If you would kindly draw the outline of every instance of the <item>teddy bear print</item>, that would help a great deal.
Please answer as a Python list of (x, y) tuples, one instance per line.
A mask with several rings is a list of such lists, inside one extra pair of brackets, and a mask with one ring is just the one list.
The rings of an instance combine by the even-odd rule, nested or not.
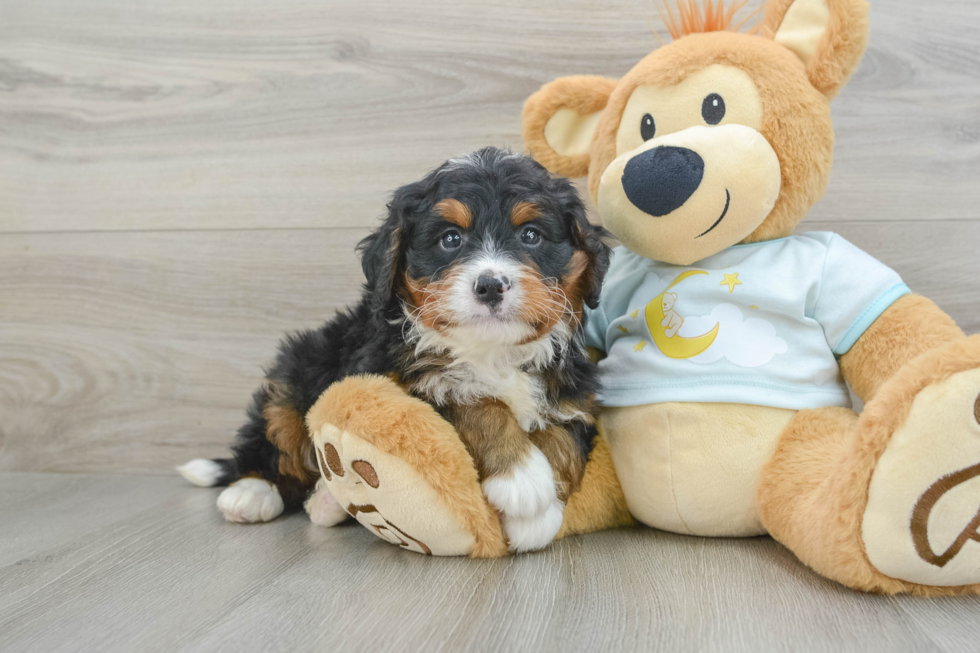
[(677, 299), (677, 293), (664, 293), (662, 300), (663, 311), (665, 316), (661, 322), (661, 326), (665, 327), (664, 334), (668, 339), (674, 337), (682, 326), (684, 322), (684, 318), (679, 315), (673, 308)]

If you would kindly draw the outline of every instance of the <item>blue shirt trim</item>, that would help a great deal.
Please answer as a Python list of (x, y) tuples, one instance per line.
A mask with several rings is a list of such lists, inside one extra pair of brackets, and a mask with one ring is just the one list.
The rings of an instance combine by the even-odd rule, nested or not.
[(900, 283), (887, 290), (874, 301), (850, 326), (833, 349), (833, 353), (838, 357), (846, 354), (866, 331), (877, 319), (888, 308), (899, 298), (911, 292), (905, 283)]
[[(735, 377), (715, 377), (698, 382), (656, 385), (648, 385), (625, 383), (605, 388), (598, 398), (601, 405), (608, 407), (623, 407), (671, 402), (696, 403), (728, 403), (765, 406), (794, 410), (835, 406), (842, 407), (851, 407), (850, 396), (846, 389), (838, 386), (823, 387), (794, 387), (786, 384), (761, 382), (757, 380), (745, 381)], [(704, 398), (692, 399), (691, 387), (711, 387), (710, 399)]]

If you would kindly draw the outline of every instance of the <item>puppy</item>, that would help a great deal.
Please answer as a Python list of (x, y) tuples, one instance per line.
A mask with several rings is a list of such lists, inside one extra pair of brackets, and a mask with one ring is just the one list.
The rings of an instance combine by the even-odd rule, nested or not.
[[(204, 486), (235, 484), (221, 493), (217, 504), (229, 521), (266, 522), (309, 497), (320, 475), (303, 417), (327, 386), (353, 374), (388, 374), (413, 395), (430, 403), (454, 426), (474, 461), (488, 502), (499, 511), (512, 551), (546, 547), (560, 528), (565, 500), (579, 485), (595, 434), (597, 373), (584, 348), (584, 305), (595, 308), (610, 255), (603, 228), (589, 224), (580, 197), (567, 180), (554, 177), (530, 158), (489, 147), (445, 163), (421, 180), (396, 190), (383, 225), (359, 244), (367, 283), (361, 301), (320, 328), (285, 338), (265, 383), (253, 396), (246, 424), (239, 430), (231, 459), (192, 461), (178, 469), (190, 482)], [(317, 519), (335, 524), (341, 515)]]

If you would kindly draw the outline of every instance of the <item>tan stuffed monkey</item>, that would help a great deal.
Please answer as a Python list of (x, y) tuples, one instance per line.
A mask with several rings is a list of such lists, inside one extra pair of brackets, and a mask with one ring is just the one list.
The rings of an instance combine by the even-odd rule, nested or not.
[[(769, 0), (757, 35), (728, 30), (733, 17), (717, 3), (682, 2), (680, 19), (668, 18), (674, 40), (646, 57), (621, 79), (566, 77), (544, 86), (524, 106), (523, 133), (531, 154), (551, 171), (571, 177), (585, 176), (604, 225), (622, 242), (606, 280), (600, 305), (589, 317), (591, 344), (604, 351), (602, 431), (580, 491), (569, 500), (560, 537), (639, 521), (657, 528), (696, 535), (733, 536), (769, 533), (819, 573), (858, 590), (936, 595), (977, 592), (980, 577), (980, 336), (968, 338), (934, 303), (909, 291), (897, 274), (834, 234), (793, 234), (796, 227), (824, 191), (831, 171), (834, 137), (829, 104), (857, 67), (868, 40), (868, 4), (863, 0)], [(381, 379), (351, 379), (331, 388), (307, 418), (322, 458), (325, 445), (340, 459), (367, 460), (400, 491), (380, 493), (334, 476), (327, 484), (339, 501), (372, 506), (435, 554), (501, 555), (506, 549), (498, 524), (482, 499), (474, 471), (451, 429), (429, 408)], [(862, 415), (851, 411), (845, 381), (866, 404)], [(418, 438), (403, 437), (409, 425)]]

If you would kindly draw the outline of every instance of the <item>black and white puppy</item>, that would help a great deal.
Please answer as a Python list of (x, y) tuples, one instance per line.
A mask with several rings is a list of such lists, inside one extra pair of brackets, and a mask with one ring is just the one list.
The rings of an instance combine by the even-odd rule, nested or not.
[(194, 460), (178, 469), (190, 482), (204, 486), (234, 484), (219, 495), (218, 506), (229, 521), (266, 522), (309, 497), (319, 476), (313, 446), (302, 419), (326, 387), (350, 375), (370, 373), (392, 376), (411, 394), (432, 404), (455, 428), (474, 460), (487, 499), (500, 513), (512, 550), (532, 550), (549, 544), (561, 525), (564, 501), (579, 485), (595, 434), (597, 373), (585, 350), (583, 305), (595, 307), (610, 254), (603, 229), (589, 223), (577, 192), (566, 179), (554, 177), (532, 159), (491, 147), (448, 161), (421, 180), (396, 190), (383, 225), (359, 244), (367, 282), (361, 302), (318, 329), (286, 337), (264, 385), (254, 394), (247, 421), (238, 433), (230, 460)]

